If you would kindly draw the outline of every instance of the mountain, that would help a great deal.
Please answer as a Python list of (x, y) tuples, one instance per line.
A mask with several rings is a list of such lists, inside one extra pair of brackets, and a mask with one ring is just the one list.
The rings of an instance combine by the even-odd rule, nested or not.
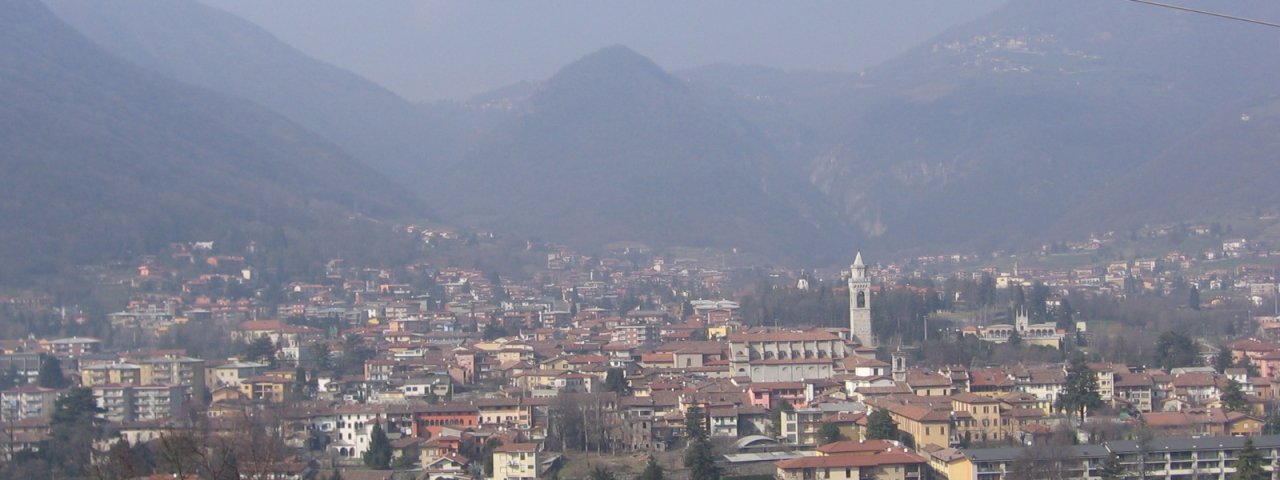
[(132, 252), (149, 251), (170, 242), (223, 236), (250, 227), (313, 231), (316, 225), (342, 222), (357, 209), (362, 213), (391, 216), (409, 215), (419, 207), (412, 197), (326, 141), (271, 112), (246, 102), (180, 83), (117, 59), (75, 31), (36, 0), (6, 0), (0, 11), (0, 172), (0, 217), (6, 220), (0, 235), (0, 280), (12, 281), (23, 276)]
[[(767, 72), (756, 68), (724, 67), (683, 73), (705, 91), (719, 87), (721, 104), (763, 127), (793, 166), (807, 171), (811, 180), (873, 244), (901, 250), (949, 248), (991, 248), (1114, 226), (1124, 215), (1106, 215), (1131, 204), (1102, 203), (1099, 197), (1120, 198), (1160, 170), (1167, 185), (1184, 185), (1184, 192), (1206, 199), (1197, 210), (1223, 212), (1235, 207), (1215, 201), (1229, 185), (1202, 182), (1194, 168), (1170, 171), (1162, 166), (1189, 155), (1233, 169), (1254, 144), (1217, 141), (1193, 149), (1186, 137), (1213, 130), (1204, 123), (1228, 110), (1239, 116), (1238, 104), (1276, 93), (1280, 65), (1260, 60), (1280, 56), (1273, 30), (1226, 20), (1130, 3), (1105, 1), (1049, 2), (1018, 0), (977, 21), (953, 29), (885, 64), (855, 75)], [(1264, 18), (1280, 18), (1280, 6), (1272, 2), (1232, 2), (1232, 12)], [(1171, 202), (1154, 205), (1144, 213), (1160, 219), (1185, 210)], [(1258, 178), (1276, 178), (1276, 171), (1243, 162), (1237, 170)]]
[(524, 100), (520, 115), (495, 128), (469, 156), (443, 176), (430, 200), (453, 205), (450, 213), (463, 221), (596, 247), (616, 241), (638, 241), (654, 245), (731, 246), (792, 259), (811, 257), (816, 252), (834, 252), (847, 231), (814, 189), (800, 176), (781, 168), (777, 155), (754, 127), (736, 116), (704, 103), (682, 82), (634, 51), (618, 45), (593, 53), (562, 69)]
[(49, 7), (69, 24), (115, 55), (183, 82), (250, 100), (273, 110), (332, 141), (405, 186), (415, 189), (434, 173), (439, 164), (454, 161), (486, 125), (493, 123), (493, 113), (444, 103), (428, 105), (413, 104), (378, 85), (352, 73), (306, 56), (249, 21), (192, 0), (145, 0), (122, 2), (106, 0), (47, 0)]
[(1264, 99), (1212, 115), (1204, 125), (1169, 146), (1125, 176), (1122, 180), (1071, 211), (1061, 222), (1066, 225), (1093, 224), (1121, 228), (1153, 223), (1169, 223), (1218, 216), (1228, 213), (1251, 213), (1267, 211), (1280, 203), (1280, 175), (1277, 171), (1275, 152), (1280, 151), (1280, 98), (1272, 94)]

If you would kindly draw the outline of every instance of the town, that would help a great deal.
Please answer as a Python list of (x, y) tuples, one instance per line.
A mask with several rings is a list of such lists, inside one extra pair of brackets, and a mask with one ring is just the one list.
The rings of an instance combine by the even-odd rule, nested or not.
[[(272, 285), (264, 247), (253, 241), (233, 247), (207, 241), (176, 244), (130, 263), (84, 269), (97, 286), (123, 294), (122, 309), (102, 313), (35, 290), (3, 298), (8, 340), (0, 341), (0, 454), (12, 479), (57, 462), (75, 462), (102, 478), (200, 475), (233, 470), (242, 478), (304, 479), (759, 478), (960, 479), (1182, 477), (1190, 474), (1224, 478), (1247, 467), (1270, 471), (1280, 445), (1280, 340), (1275, 312), (1278, 250), (1207, 225), (1149, 227), (1126, 242), (1171, 248), (1156, 257), (1101, 256), (1127, 236), (1113, 233), (1049, 245), (1028, 255), (953, 254), (882, 263), (855, 251), (847, 269), (804, 271), (733, 265), (724, 252), (687, 258), (632, 245), (595, 257), (562, 246), (525, 242), (517, 275), (461, 265), (459, 252), (496, 247), (495, 235), (416, 226), (394, 227), (421, 245), (423, 258), (396, 267), (369, 267), (334, 258), (316, 267), (314, 277)], [(1050, 269), (1035, 264), (1065, 257), (1083, 261)]]

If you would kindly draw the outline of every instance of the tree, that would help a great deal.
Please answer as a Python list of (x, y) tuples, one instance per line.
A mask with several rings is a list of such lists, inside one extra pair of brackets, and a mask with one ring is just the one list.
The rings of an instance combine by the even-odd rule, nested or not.
[(244, 346), (242, 350), (242, 355), (247, 359), (257, 361), (274, 365), (276, 349), (270, 338), (265, 336), (261, 336), (254, 339)]
[(1280, 413), (1274, 412), (1266, 417), (1263, 427), (1263, 435), (1273, 435), (1280, 434)]
[(376, 422), (370, 435), (370, 442), (368, 450), (363, 454), (363, 461), (366, 466), (375, 469), (384, 470), (389, 469), (392, 455), (392, 449), (391, 444), (381, 425)]
[(708, 340), (709, 336), (708, 329), (704, 328), (698, 328), (691, 331), (690, 336), (690, 341), (704, 341)]
[(41, 355), (41, 361), (37, 378), (37, 383), (40, 387), (56, 389), (67, 387), (70, 383), (65, 376), (61, 367), (61, 362), (57, 357), (50, 355)]
[(63, 477), (78, 477), (88, 473), (84, 470), (90, 466), (95, 455), (94, 444), (102, 435), (103, 420), (98, 416), (106, 411), (99, 408), (90, 388), (84, 387), (73, 387), (64, 395), (55, 401), (51, 422), (51, 438), (48, 451), (42, 453), (50, 463), (60, 469)]
[(820, 444), (826, 444), (835, 442), (847, 439), (841, 432), (838, 425), (834, 423), (824, 423), (818, 432)]
[(1238, 381), (1232, 380), (1228, 380), (1227, 386), (1224, 389), (1220, 397), (1223, 409), (1229, 412), (1238, 412), (1247, 413), (1249, 409), (1248, 402)]
[(403, 455), (396, 458), (392, 463), (391, 468), (394, 470), (408, 470), (414, 468), (417, 459), (409, 455)]
[(686, 450), (683, 463), (690, 471), (689, 479), (693, 480), (718, 480), (720, 477), (720, 468), (714, 464), (714, 455), (710, 443), (706, 438), (694, 440)]
[(1244, 369), (1249, 376), (1254, 377), (1261, 376), (1257, 366), (1252, 363), (1249, 357), (1246, 355), (1241, 357), (1239, 361), (1233, 367)]
[(878, 409), (867, 416), (867, 439), (894, 440), (898, 438), (896, 425), (888, 411), (884, 409)]
[(344, 337), (342, 348), (343, 355), (339, 373), (346, 375), (363, 375), (365, 362), (374, 356), (375, 352), (364, 345), (364, 340), (359, 334), (349, 334)]
[(503, 444), (501, 441), (495, 438), (490, 438), (485, 441), (482, 447), (481, 453), (482, 469), (485, 476), (492, 476), (494, 471), (494, 451)]
[(1262, 480), (1270, 478), (1269, 474), (1264, 470), (1264, 460), (1261, 453), (1255, 448), (1251, 438), (1246, 437), (1244, 448), (1238, 453), (1235, 465), (1236, 471), (1230, 478), (1233, 480)]
[(690, 480), (715, 480), (720, 478), (720, 469), (715, 464), (715, 458), (704, 423), (704, 415), (701, 408), (695, 405), (689, 407), (686, 413), (686, 435), (689, 442), (683, 461), (684, 466), (690, 470)]
[(487, 341), (509, 336), (510, 334), (504, 324), (503, 326), (499, 320), (492, 320), (487, 323), (483, 331), (483, 338)]
[(1102, 465), (1099, 471), (1099, 476), (1104, 480), (1122, 480), (1128, 475), (1119, 458), (1115, 453), (1111, 453)]
[(1078, 414), (1080, 421), (1084, 421), (1086, 413), (1089, 409), (1101, 406), (1103, 402), (1099, 393), (1098, 383), (1096, 374), (1088, 365), (1085, 358), (1081, 355), (1076, 355), (1069, 364), (1063, 390), (1058, 399), (1057, 407), (1059, 411), (1069, 412)]
[(1199, 349), (1189, 337), (1177, 332), (1167, 331), (1159, 336), (1154, 353), (1154, 362), (1166, 371), (1176, 368), (1195, 366), (1200, 365)]
[(708, 434), (705, 424), (705, 414), (699, 405), (692, 405), (687, 408), (685, 415), (685, 425), (686, 437), (691, 441), (699, 439), (704, 440), (708, 438)]
[(664, 480), (664, 470), (658, 463), (656, 459), (653, 455), (649, 455), (645, 468), (637, 480)]
[(1021, 336), (1015, 328), (1010, 334), (1007, 340), (1007, 344), (1014, 347), (1021, 347), (1023, 343)]
[(627, 381), (621, 368), (608, 368), (604, 385), (604, 391), (616, 393), (620, 395), (626, 395), (629, 391), (629, 386)]
[(1188, 306), (1193, 310), (1200, 310), (1201, 307), (1200, 302), (1200, 294), (1199, 290), (1196, 286), (1192, 286), (1189, 290), (1188, 299)]
[(769, 412), (771, 420), (770, 429), (770, 434), (775, 437), (782, 437), (781, 428), (782, 428), (784, 412), (790, 412), (794, 410), (793, 406), (788, 402), (784, 400), (778, 400), (772, 407)]
[(12, 364), (4, 372), (0, 372), (0, 391), (7, 390), (21, 384), (23, 380), (17, 369), (16, 365)]
[(1234, 362), (1230, 348), (1222, 345), (1214, 358), (1214, 368), (1219, 373), (1224, 373), (1227, 368), (1232, 368)]
[(331, 371), (333, 367), (330, 348), (327, 342), (315, 342), (309, 346), (310, 355), (315, 365), (315, 369), (322, 371)]
[(616, 478), (608, 468), (601, 466), (597, 466), (592, 469), (589, 476), (589, 480), (616, 480)]
[(100, 424), (101, 420), (96, 416), (106, 411), (97, 405), (92, 389), (87, 387), (73, 387), (66, 394), (56, 400), (53, 414), (51, 418), (51, 426), (70, 425), (85, 422), (92, 424)]
[(306, 370), (300, 365), (295, 370), (294, 387), (295, 391), (301, 394), (308, 392), (308, 379)]

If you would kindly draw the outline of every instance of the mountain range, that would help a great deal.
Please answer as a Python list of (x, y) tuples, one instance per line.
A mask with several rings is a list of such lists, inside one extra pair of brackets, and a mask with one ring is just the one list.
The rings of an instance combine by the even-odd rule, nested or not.
[(0, 232), (0, 282), (123, 254), (153, 251), (169, 242), (215, 237), (253, 226), (299, 229), (339, 222), (358, 212), (383, 217), (409, 216), (420, 208), (417, 200), (328, 141), (251, 102), (181, 83), (116, 58), (68, 26), (36, 0), (8, 0), (0, 11), (0, 162), (0, 217), (6, 220)]
[[(443, 220), (593, 248), (624, 240), (663, 245), (736, 247), (790, 263), (828, 263), (846, 259), (855, 248), (884, 254), (1009, 247), (1095, 231), (1265, 208), (1280, 199), (1274, 162), (1279, 65), (1265, 60), (1280, 57), (1274, 29), (1114, 0), (1051, 1), (1017, 0), (977, 21), (954, 28), (885, 64), (861, 73), (789, 72), (754, 66), (714, 65), (671, 73), (626, 46), (607, 47), (565, 67), (547, 80), (520, 84), (455, 104), (416, 105), (356, 75), (307, 57), (247, 21), (191, 1), (127, 2), (48, 0), (54, 12), (137, 75), (250, 111), (278, 113), (279, 129), (254, 129), (306, 143), (345, 165), (369, 165), (360, 177), (314, 178), (307, 185), (342, 184), (322, 192), (354, 191)], [(1280, 6), (1266, 1), (1232, 2), (1239, 14), (1280, 19)], [(122, 101), (115, 109), (158, 101), (130, 93), (109, 96)], [(78, 73), (89, 78), (102, 72), (91, 68)]]

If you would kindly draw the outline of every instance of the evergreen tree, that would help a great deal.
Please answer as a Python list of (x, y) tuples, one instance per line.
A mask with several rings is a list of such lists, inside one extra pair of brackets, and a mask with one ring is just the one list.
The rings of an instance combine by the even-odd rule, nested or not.
[(1022, 338), (1019, 332), (1015, 329), (1016, 330), (1011, 331), (1010, 335), (1007, 340), (1007, 344), (1013, 347), (1021, 347), (1023, 343)]
[(1083, 355), (1077, 355), (1072, 360), (1067, 369), (1067, 373), (1063, 390), (1058, 399), (1058, 410), (1077, 414), (1083, 422), (1088, 409), (1099, 407), (1103, 404), (1099, 391), (1096, 373), (1088, 365)]
[(66, 387), (70, 385), (62, 370), (60, 361), (57, 357), (50, 355), (40, 355), (41, 361), (38, 372), (37, 383), (40, 387), (58, 389)]
[(1099, 472), (1099, 476), (1104, 480), (1122, 480), (1126, 478), (1127, 473), (1119, 458), (1115, 453), (1111, 453), (1102, 465)]
[(18, 386), (22, 384), (22, 378), (17, 369), (16, 365), (11, 364), (4, 372), (0, 372), (0, 391), (6, 390)]
[(629, 391), (629, 385), (625, 378), (622, 368), (608, 368), (604, 385), (604, 391), (616, 393), (620, 395), (626, 395)]
[(495, 438), (488, 438), (485, 442), (482, 448), (481, 455), (482, 469), (485, 476), (492, 476), (494, 471), (494, 452), (498, 447), (502, 445), (501, 441)]
[(1257, 366), (1253, 364), (1248, 356), (1242, 356), (1239, 361), (1235, 363), (1234, 367), (1244, 369), (1249, 376), (1254, 377), (1261, 376)]
[(891, 416), (887, 410), (882, 409), (878, 409), (867, 416), (867, 439), (894, 440), (898, 438), (898, 434), (896, 426)]
[(368, 450), (363, 454), (363, 461), (366, 466), (375, 469), (384, 470), (389, 469), (392, 455), (392, 449), (391, 444), (381, 425), (376, 422), (370, 435), (370, 442)]
[(658, 463), (653, 455), (649, 455), (646, 465), (638, 480), (664, 480), (664, 470)]
[(692, 480), (718, 480), (720, 477), (720, 468), (714, 464), (715, 458), (710, 442), (707, 439), (703, 438), (694, 440), (686, 450), (684, 458), (684, 466), (690, 470), (689, 478)]
[(306, 370), (300, 365), (295, 368), (294, 389), (299, 394), (304, 394), (308, 392), (308, 379)]
[(688, 408), (686, 415), (686, 437), (689, 443), (684, 456), (683, 463), (685, 467), (690, 469), (690, 480), (716, 480), (720, 478), (720, 469), (715, 464), (715, 458), (704, 423), (705, 417), (701, 408), (695, 405)]
[(841, 432), (838, 425), (831, 423), (824, 423), (821, 427), (818, 433), (820, 444), (827, 444), (847, 439)]
[(1263, 435), (1273, 435), (1280, 434), (1280, 413), (1272, 412), (1265, 420), (1263, 427)]
[(770, 434), (774, 437), (780, 437), (783, 420), (783, 413), (793, 411), (794, 409), (790, 403), (784, 400), (778, 400), (772, 407), (769, 412), (771, 420), (770, 429)]
[(1247, 413), (1249, 409), (1248, 402), (1238, 381), (1233, 380), (1229, 380), (1220, 398), (1224, 410), (1230, 412), (1238, 412)]
[(275, 364), (276, 356), (276, 348), (269, 337), (263, 336), (254, 339), (244, 346), (242, 350), (242, 355), (248, 360), (256, 361), (273, 365)]
[(601, 466), (595, 466), (592, 470), (589, 476), (589, 480), (616, 480), (616, 478), (608, 468)]
[(1236, 471), (1230, 478), (1233, 480), (1264, 480), (1271, 477), (1264, 469), (1264, 460), (1261, 453), (1255, 448), (1251, 438), (1246, 437), (1244, 448), (1238, 453), (1235, 465)]
[(1214, 358), (1214, 368), (1219, 373), (1224, 373), (1226, 369), (1231, 368), (1234, 362), (1231, 351), (1228, 347), (1222, 345)]
[(73, 425), (84, 423), (96, 425), (101, 424), (102, 420), (96, 416), (106, 411), (97, 405), (92, 389), (87, 387), (74, 387), (61, 397), (56, 400), (53, 414), (51, 418), (51, 426)]
[(1154, 353), (1154, 363), (1167, 371), (1175, 368), (1195, 366), (1200, 366), (1199, 350), (1193, 340), (1178, 332), (1168, 331), (1159, 336)]
[(1188, 306), (1193, 310), (1200, 310), (1201, 307), (1200, 302), (1200, 294), (1199, 290), (1196, 286), (1192, 286), (1189, 290), (1188, 301)]
[(56, 400), (50, 426), (51, 438), (47, 451), (42, 448), (41, 455), (60, 468), (64, 477), (79, 477), (85, 474), (85, 469), (93, 463), (93, 445), (102, 435), (103, 419), (98, 416), (106, 411), (98, 407), (91, 388), (83, 387), (73, 387), (64, 395)]

